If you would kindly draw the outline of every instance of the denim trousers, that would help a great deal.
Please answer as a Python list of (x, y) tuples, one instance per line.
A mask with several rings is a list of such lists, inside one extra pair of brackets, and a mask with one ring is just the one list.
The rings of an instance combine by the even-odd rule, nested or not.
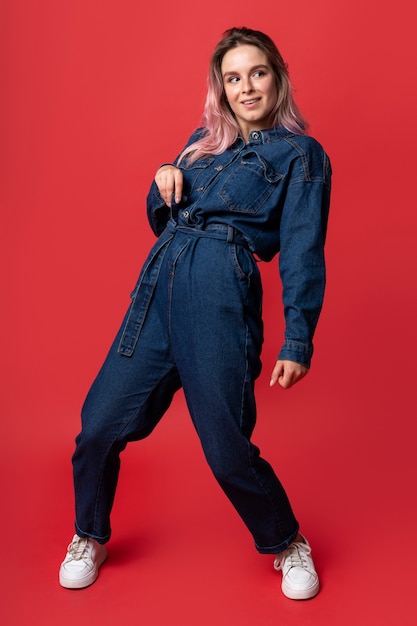
[(231, 227), (216, 224), (207, 230), (198, 231), (192, 228), (176, 228), (171, 225), (169, 235), (156, 255), (159, 260), (158, 273), (143, 323), (128, 357), (120, 348), (134, 307), (140, 307), (145, 280), (138, 285), (126, 317), (98, 375), (91, 387), (82, 410), (82, 429), (77, 437), (73, 463), (76, 510), (76, 533), (82, 537), (92, 537), (100, 543), (108, 542), (111, 534), (110, 516), (116, 490), (120, 466), (120, 454), (129, 442), (143, 439), (150, 434), (169, 407), (175, 392), (183, 388), (188, 409), (208, 463), (215, 477), (251, 533), (258, 552), (275, 555), (287, 548), (297, 535), (298, 526), (285, 491), (269, 463), (260, 456), (260, 450), (250, 441), (256, 419), (254, 385), (261, 369), (260, 355), (263, 341), (262, 306), (262, 288), (258, 265), (249, 250), (234, 236)]

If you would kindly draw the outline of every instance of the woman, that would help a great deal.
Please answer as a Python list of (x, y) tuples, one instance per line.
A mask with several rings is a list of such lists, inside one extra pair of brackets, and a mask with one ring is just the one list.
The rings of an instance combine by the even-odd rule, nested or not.
[(330, 194), (330, 166), (326, 154), (315, 140), (305, 135), (305, 124), (294, 102), (286, 66), (271, 39), (258, 31), (234, 28), (226, 32), (214, 52), (210, 66), (203, 127), (195, 132), (176, 161), (159, 168), (149, 194), (147, 207), (150, 224), (158, 238), (140, 274), (127, 315), (102, 368), (87, 397), (82, 412), (82, 432), (78, 435), (73, 460), (76, 503), (76, 532), (60, 571), (60, 583), (67, 588), (81, 588), (93, 583), (107, 554), (105, 545), (110, 537), (110, 515), (118, 478), (120, 454), (128, 442), (148, 436), (169, 407), (174, 393), (182, 386), (190, 414), (215, 477), (252, 534), (258, 552), (276, 555), (275, 568), (283, 572), (282, 589), (288, 598), (305, 599), (318, 594), (319, 584), (307, 540), (302, 536), (283, 487), (257, 447), (250, 441), (256, 418), (254, 383), (261, 370), (260, 354), (263, 339), (261, 282), (256, 258), (269, 262), (278, 252), (286, 323), (285, 340), (271, 376), (271, 386), (277, 383), (287, 389), (307, 375), (313, 350), (312, 339), (322, 305), (325, 281), (324, 245)]

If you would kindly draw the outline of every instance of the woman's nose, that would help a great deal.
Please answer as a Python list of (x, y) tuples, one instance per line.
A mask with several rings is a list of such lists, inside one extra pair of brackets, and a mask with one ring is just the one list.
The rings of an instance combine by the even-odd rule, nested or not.
[(242, 87), (243, 87), (242, 90), (244, 93), (250, 93), (253, 89), (253, 87), (250, 78), (246, 79), (245, 79), (241, 82), (243, 82)]

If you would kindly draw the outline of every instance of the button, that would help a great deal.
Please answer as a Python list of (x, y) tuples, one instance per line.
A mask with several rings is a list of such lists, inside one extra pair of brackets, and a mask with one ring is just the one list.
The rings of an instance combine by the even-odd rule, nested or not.
[(221, 165), (217, 166), (214, 168), (216, 171), (221, 171), (223, 168), (223, 166)]
[(182, 214), (182, 215), (186, 220), (189, 216), (189, 212), (187, 211), (183, 211)]
[(260, 138), (260, 134), (258, 132), (254, 131), (253, 133), (252, 131), (251, 138), (256, 140)]
[(204, 190), (204, 186), (200, 186), (202, 187), (198, 187), (197, 190), (198, 191), (200, 192)]

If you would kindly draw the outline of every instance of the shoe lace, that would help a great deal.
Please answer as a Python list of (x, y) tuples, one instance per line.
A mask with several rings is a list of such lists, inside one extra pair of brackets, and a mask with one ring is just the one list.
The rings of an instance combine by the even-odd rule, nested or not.
[(290, 569), (294, 567), (300, 567), (304, 569), (308, 569), (308, 562), (307, 558), (311, 553), (311, 547), (303, 543), (295, 542), (274, 560), (274, 568), (279, 571), (283, 569), (284, 563)]
[(87, 556), (86, 547), (87, 549), (88, 539), (86, 538), (82, 538), (78, 537), (72, 541), (72, 542), (68, 547), (68, 552), (71, 556), (73, 560), (80, 560)]

